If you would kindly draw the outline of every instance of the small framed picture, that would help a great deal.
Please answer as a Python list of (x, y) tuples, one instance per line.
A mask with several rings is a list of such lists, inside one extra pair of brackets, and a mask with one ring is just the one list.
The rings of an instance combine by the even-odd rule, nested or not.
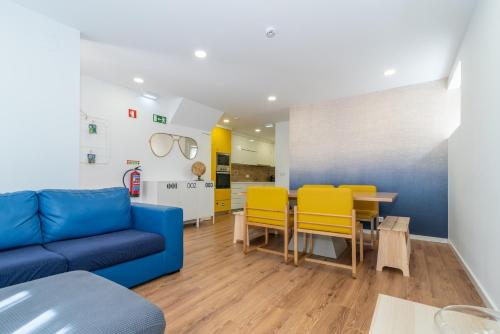
[(89, 134), (97, 134), (97, 124), (93, 123), (89, 123), (88, 128)]
[(88, 163), (91, 164), (95, 164), (96, 162), (96, 154), (91, 152), (87, 154)]

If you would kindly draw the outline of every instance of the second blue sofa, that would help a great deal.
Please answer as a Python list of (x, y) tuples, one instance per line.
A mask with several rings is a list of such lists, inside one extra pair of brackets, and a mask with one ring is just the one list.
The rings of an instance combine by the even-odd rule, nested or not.
[(97, 190), (46, 190), (38, 192), (26, 191), (0, 195), (0, 288), (11, 285), (72, 270), (83, 270), (93, 272), (127, 287), (131, 287), (160, 276), (180, 270), (183, 265), (183, 220), (182, 209), (142, 204), (131, 204), (127, 190), (122, 187)]

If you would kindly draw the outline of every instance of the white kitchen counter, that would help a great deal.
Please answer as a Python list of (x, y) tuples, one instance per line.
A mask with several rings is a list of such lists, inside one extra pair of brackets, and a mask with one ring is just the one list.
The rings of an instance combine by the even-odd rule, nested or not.
[(264, 181), (247, 181), (243, 182), (231, 182), (231, 184), (273, 184), (276, 182)]
[(245, 201), (245, 196), (241, 194), (246, 192), (249, 186), (274, 186), (276, 182), (255, 182), (250, 181), (246, 182), (231, 182), (231, 209), (235, 210), (236, 209), (243, 209)]

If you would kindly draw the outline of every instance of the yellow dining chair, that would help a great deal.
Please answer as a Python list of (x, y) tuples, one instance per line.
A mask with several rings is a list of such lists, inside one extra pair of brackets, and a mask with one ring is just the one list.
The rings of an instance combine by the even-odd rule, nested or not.
[[(251, 251), (256, 250), (283, 256), (286, 264), (288, 261), (288, 245), (291, 234), (289, 220), (288, 193), (287, 188), (275, 187), (248, 187), (247, 192), (245, 208), (244, 249), (245, 254)], [(267, 245), (269, 240), (268, 231), (270, 229), (280, 230), (284, 232), (284, 249), (282, 253), (262, 247)], [(249, 231), (249, 227), (259, 227), (265, 229), (265, 240), (263, 244), (250, 248), (248, 245)]]
[[(378, 202), (358, 201), (354, 201), (354, 208), (356, 211), (356, 217), (358, 221), (370, 223), (370, 242), (372, 249), (374, 246), (376, 225), (379, 214), (379, 206)], [(339, 188), (346, 188), (350, 189), (354, 192), (374, 193), (378, 192), (376, 186), (372, 185), (340, 185)]]
[[(356, 219), (356, 213), (353, 207), (353, 199), (351, 189), (327, 188), (306, 188), (298, 189), (298, 202), (294, 209), (294, 263), (298, 266), (298, 233), (304, 233), (304, 238), (309, 234), (313, 234), (344, 238), (351, 240), (352, 255), (352, 265), (348, 265), (306, 257), (306, 261), (314, 262), (349, 269), (351, 269), (353, 278), (355, 278), (357, 269), (356, 251), (357, 245), (356, 240), (358, 231), (362, 231), (360, 224)], [(364, 261), (363, 246), (363, 234), (359, 232), (360, 242), (360, 262)]]
[[(304, 236), (304, 252), (307, 252), (308, 248), (308, 245), (310, 245), (310, 253), (312, 253), (314, 248), (314, 240), (312, 234), (309, 234), (309, 238), (307, 238), (307, 234), (305, 235)], [(335, 186), (331, 184), (305, 184), (301, 187), (306, 188), (335, 188)]]

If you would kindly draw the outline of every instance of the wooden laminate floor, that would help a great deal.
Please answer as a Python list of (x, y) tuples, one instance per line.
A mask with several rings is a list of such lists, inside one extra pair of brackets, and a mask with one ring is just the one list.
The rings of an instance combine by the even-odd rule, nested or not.
[(403, 278), (401, 271), (386, 269), (381, 273), (376, 272), (376, 252), (367, 247), (364, 261), (357, 279), (351, 279), (350, 271), (317, 264), (303, 262), (299, 267), (284, 264), (282, 257), (260, 252), (253, 252), (246, 256), (242, 252), (242, 243), (233, 244), (233, 215), (218, 216), (215, 224), (203, 223), (199, 229), (189, 226), (185, 228), (185, 253), (184, 268), (179, 272), (158, 279), (133, 289), (138, 293), (163, 309), (167, 323), (167, 333), (368, 333), (377, 297), (381, 293), (439, 307), (451, 304), (484, 305), (448, 244), (412, 241), (411, 278)]

